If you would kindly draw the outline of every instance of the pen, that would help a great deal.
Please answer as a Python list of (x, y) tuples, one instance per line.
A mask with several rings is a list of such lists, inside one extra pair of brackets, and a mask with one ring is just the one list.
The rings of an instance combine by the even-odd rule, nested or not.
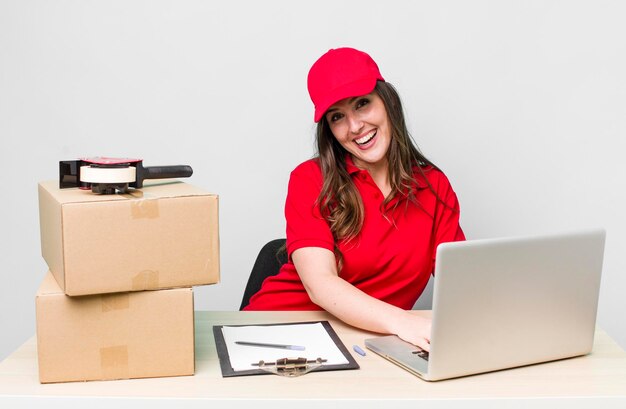
[(293, 350), (297, 350), (301, 351), (305, 350), (305, 346), (293, 345), (278, 344), (266, 343), (250, 342), (244, 341), (236, 341), (235, 344), (239, 345), (259, 347), (273, 348)]
[(353, 347), (354, 351), (363, 356), (366, 356), (366, 354), (364, 350), (357, 345), (353, 345)]

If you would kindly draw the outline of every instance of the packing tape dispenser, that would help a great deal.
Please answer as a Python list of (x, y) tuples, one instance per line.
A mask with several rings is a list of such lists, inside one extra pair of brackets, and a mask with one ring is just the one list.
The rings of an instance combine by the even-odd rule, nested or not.
[(90, 190), (97, 194), (114, 194), (118, 191), (127, 192), (129, 188), (142, 188), (144, 179), (160, 179), (190, 177), (193, 172), (191, 166), (185, 165), (143, 167), (143, 159), (97, 157), (92, 157), (59, 162), (59, 185), (60, 189), (77, 187), (81, 189)]

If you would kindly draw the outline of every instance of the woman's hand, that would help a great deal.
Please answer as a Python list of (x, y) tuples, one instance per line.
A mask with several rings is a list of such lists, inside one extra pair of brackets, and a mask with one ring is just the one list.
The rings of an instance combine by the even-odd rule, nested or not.
[(430, 351), (430, 344), (431, 326), (432, 320), (429, 318), (423, 317), (409, 311), (401, 311), (404, 313), (395, 325), (395, 327), (392, 332), (396, 333), (400, 338), (426, 351)]

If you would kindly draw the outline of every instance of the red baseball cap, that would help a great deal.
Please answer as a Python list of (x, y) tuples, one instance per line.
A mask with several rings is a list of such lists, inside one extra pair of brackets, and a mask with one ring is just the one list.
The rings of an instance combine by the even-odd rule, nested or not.
[(375, 61), (367, 53), (351, 48), (338, 48), (330, 50), (320, 57), (312, 66), (308, 74), (307, 84), (310, 97), (315, 107), (314, 121), (318, 122), (329, 108), (335, 103), (346, 98), (369, 94), (375, 88), (377, 80), (384, 80)]

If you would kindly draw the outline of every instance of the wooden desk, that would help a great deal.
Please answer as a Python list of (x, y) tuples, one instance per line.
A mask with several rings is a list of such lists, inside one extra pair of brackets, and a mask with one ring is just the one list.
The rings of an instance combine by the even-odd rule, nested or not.
[[(196, 376), (97, 382), (67, 383), (41, 385), (38, 381), (35, 337), (31, 339), (0, 364), (0, 408), (68, 408), (80, 406), (92, 409), (108, 407), (124, 408), (137, 407), (166, 408), (311, 408), (315, 407), (368, 408), (503, 408), (541, 407), (560, 408), (626, 408), (626, 353), (601, 330), (597, 330), (593, 353), (588, 356), (433, 383), (425, 382), (370, 352), (364, 357), (352, 352), (352, 344), (363, 345), (363, 339), (374, 335), (348, 326), (321, 312), (294, 313), (290, 312), (196, 312)], [(211, 328), (217, 324), (240, 324), (329, 320), (340, 337), (361, 366), (359, 370), (312, 373), (298, 378), (285, 378), (271, 375), (229, 378), (222, 378)]]

